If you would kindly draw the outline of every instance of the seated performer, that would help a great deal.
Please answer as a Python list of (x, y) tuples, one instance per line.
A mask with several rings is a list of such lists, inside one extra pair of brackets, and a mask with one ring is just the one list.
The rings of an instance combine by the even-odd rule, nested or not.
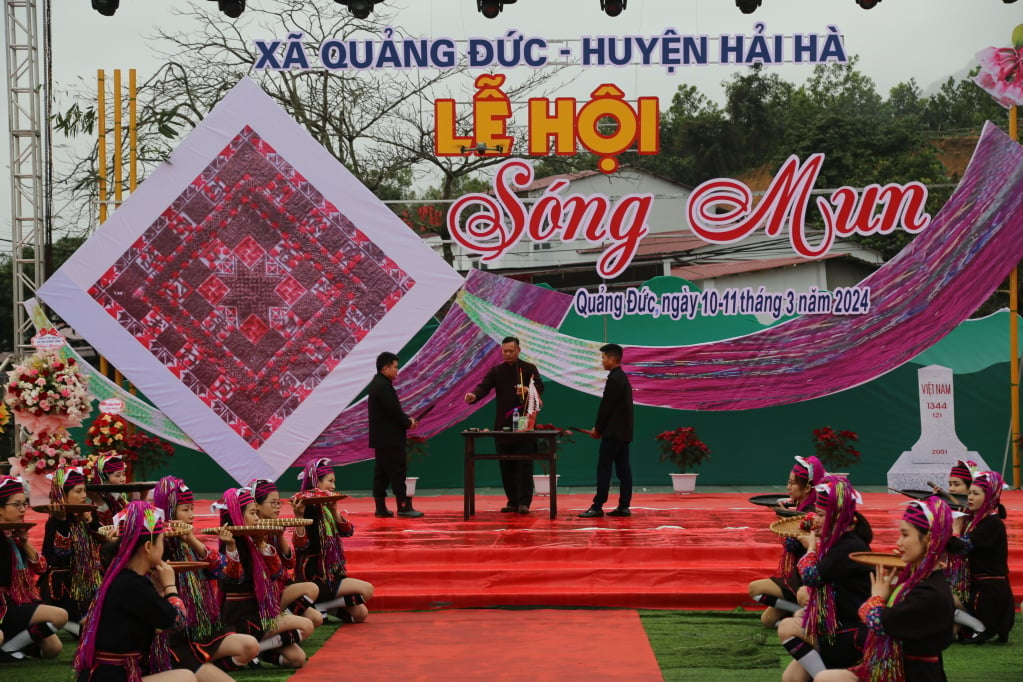
[[(199, 670), (211, 662), (219, 668), (229, 671), (241, 669), (259, 654), (258, 642), (251, 635), (234, 633), (224, 627), (221, 619), (219, 598), (215, 590), (215, 584), (223, 575), (220, 554), (205, 545), (191, 532), (181, 536), (164, 538), (164, 560), (170, 562), (206, 562), (207, 567), (199, 571), (183, 571), (177, 574), (178, 591), (186, 610), (185, 628), (160, 635), (150, 659), (159, 659), (153, 667), (162, 670), (173, 668), (191, 670), (203, 679), (211, 678), (211, 670), (199, 675)], [(169, 519), (192, 525), (194, 520), (194, 496), (183, 480), (167, 475), (159, 481), (154, 491), (154, 505)]]
[(115, 519), (118, 537), (116, 553), (98, 591), (89, 613), (82, 624), (81, 639), (73, 664), (79, 682), (98, 682), (115, 681), (190, 682), (196, 680), (195, 674), (184, 669), (148, 674), (144, 660), (157, 630), (174, 630), (184, 627), (186, 617), (184, 605), (177, 593), (174, 570), (163, 560), (163, 518), (161, 513), (147, 502), (135, 501)]
[[(0, 631), (3, 643), (0, 647), (0, 660), (23, 659), (25, 655), (22, 650), (40, 655), (44, 658), (54, 658), (60, 654), (63, 645), (55, 633), (67, 623), (68, 615), (63, 609), (41, 603), (36, 585), (36, 577), (46, 572), (46, 559), (30, 545), (27, 529), (0, 531)], [(24, 523), (28, 500), (25, 483), (20, 477), (0, 476), (0, 521), (7, 523)]]
[(849, 553), (871, 550), (857, 526), (866, 522), (855, 513), (859, 496), (845, 477), (826, 476), (816, 489), (817, 497), (813, 522), (817, 527), (816, 531), (798, 536), (808, 551), (797, 563), (801, 579), (808, 592), (808, 601), (801, 618), (787, 618), (778, 625), (779, 639), (795, 660), (784, 671), (782, 678), (784, 682), (808, 680), (827, 667), (849, 667), (859, 661), (866, 634), (865, 628), (857, 616), (857, 608), (870, 594), (870, 567), (850, 560)]
[(94, 538), (99, 525), (90, 512), (76, 513), (59, 511), (60, 506), (65, 504), (80, 505), (89, 503), (83, 470), (76, 467), (61, 467), (54, 472), (50, 494), (51, 510), (46, 524), (42, 552), (49, 568), (38, 580), (42, 602), (59, 607), (68, 613), (68, 621), (65, 627), (73, 636), (79, 633), (81, 620), (101, 583), (103, 573), (99, 556), (99, 542)]
[(293, 538), (297, 555), (296, 580), (315, 582), (319, 588), (316, 607), (323, 613), (334, 609), (341, 620), (347, 622), (363, 622), (368, 615), (367, 603), (373, 595), (373, 584), (347, 576), (342, 539), (354, 535), (354, 525), (337, 511), (334, 503), (322, 504), (306, 503), (302, 501), (303, 495), (327, 494), (335, 492), (335, 472), (327, 459), (320, 459), (309, 464), (300, 476), (301, 492), (296, 497), (295, 512), (315, 521), (309, 528), (297, 528)]
[[(785, 617), (786, 612), (792, 613), (799, 609), (796, 593), (801, 585), (799, 574), (796, 565), (798, 561), (805, 553), (805, 548), (796, 538), (785, 538), (777, 575), (771, 578), (755, 580), (749, 584), (749, 595), (755, 600), (768, 606), (761, 616), (762, 623), (767, 627), (777, 627), (778, 622)], [(815, 486), (819, 485), (825, 474), (824, 468), (819, 459), (813, 456), (804, 459), (798, 456), (787, 481), (787, 492), (797, 511), (806, 512), (814, 510), (816, 494)]]
[[(316, 628), (323, 623), (323, 616), (317, 609), (312, 608), (319, 593), (319, 587), (313, 582), (295, 582), (292, 577), (296, 564), (296, 556), (284, 533), (267, 536), (267, 543), (274, 547), (282, 563), (283, 570), (278, 582), (281, 593), (281, 607), (293, 614), (307, 617)], [(257, 479), (250, 482), (249, 487), (255, 501), (261, 519), (279, 519), (281, 510), (281, 497), (274, 482), (266, 479)]]
[[(283, 613), (280, 604), (281, 595), (277, 581), (282, 570), (281, 562), (274, 548), (265, 541), (266, 535), (245, 535), (235, 538), (225, 529), (221, 536), (221, 549), (227, 559), (221, 586), (224, 601), (222, 615), (225, 625), (239, 632), (250, 634), (258, 640), (261, 659), (284, 667), (300, 668), (307, 662), (305, 653), (298, 643), (313, 633), (313, 623), (305, 617)], [(233, 489), (226, 491), (221, 501), (212, 507), (220, 512), (221, 523), (225, 525), (250, 526), (258, 523), (259, 517), (255, 502), (247, 488)]]
[[(127, 483), (127, 470), (125, 461), (121, 456), (112, 452), (104, 454), (97, 458), (92, 473), (92, 482), (99, 484), (110, 484), (123, 485)], [(90, 494), (97, 507), (97, 513), (99, 524), (103, 526), (111, 525), (114, 516), (127, 507), (128, 499), (124, 493), (116, 492), (94, 492)]]
[(989, 471), (976, 474), (973, 478), (968, 497), (968, 510), (963, 531), (960, 537), (962, 544), (961, 553), (966, 555), (969, 572), (969, 597), (966, 605), (972, 615), (981, 621), (984, 630), (975, 629), (973, 635), (963, 639), (963, 643), (980, 644), (996, 636), (1000, 642), (1006, 642), (1015, 620), (1015, 600), (1008, 578), (1008, 542), (1005, 524), (1006, 510), (999, 502), (1004, 481), (998, 472)]
[(897, 545), (906, 564), (896, 578), (897, 569), (878, 567), (871, 576), (871, 596), (859, 608), (859, 616), (869, 630), (862, 663), (848, 670), (827, 670), (814, 677), (815, 682), (852, 682), (859, 681), (900, 682), (942, 682), (946, 679), (941, 652), (952, 643), (953, 603), (951, 593), (940, 568), (940, 562), (951, 536), (952, 513), (945, 501), (935, 496), (923, 501), (911, 501), (902, 517)]

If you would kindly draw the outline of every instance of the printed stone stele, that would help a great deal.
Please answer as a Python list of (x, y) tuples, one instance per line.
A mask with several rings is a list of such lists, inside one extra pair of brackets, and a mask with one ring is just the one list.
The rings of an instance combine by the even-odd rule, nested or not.
[(969, 450), (958, 438), (955, 425), (953, 374), (951, 369), (936, 364), (918, 369), (918, 392), (921, 422), (921, 436), (909, 451), (903, 452), (887, 473), (887, 486), (901, 490), (929, 490), (928, 481), (936, 483), (943, 488), (947, 487), (948, 473), (957, 460), (972, 460), (977, 463), (979, 470), (987, 470), (988, 466), (977, 452)]

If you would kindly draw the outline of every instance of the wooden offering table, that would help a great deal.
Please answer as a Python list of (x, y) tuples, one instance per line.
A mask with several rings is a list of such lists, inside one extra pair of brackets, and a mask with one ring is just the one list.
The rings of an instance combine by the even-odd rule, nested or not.
[[(561, 433), (557, 430), (512, 431), (469, 430), (460, 432), (464, 439), (464, 519), (468, 520), (475, 512), (475, 465), (478, 460), (512, 460), (547, 461), (551, 483), (550, 498), (550, 519), (556, 518), (557, 512), (556, 437)], [(496, 441), (494, 453), (482, 453), (477, 451), (477, 441), (482, 438), (500, 439), (504, 442), (513, 443), (529, 442), (537, 444), (533, 452), (502, 454), (496, 453)]]

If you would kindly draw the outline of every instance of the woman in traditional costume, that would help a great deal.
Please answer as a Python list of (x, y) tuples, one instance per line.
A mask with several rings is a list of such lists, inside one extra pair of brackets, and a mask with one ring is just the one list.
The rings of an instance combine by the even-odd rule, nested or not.
[[(46, 658), (54, 658), (62, 651), (62, 645), (55, 633), (67, 624), (68, 612), (58, 607), (42, 603), (39, 597), (36, 578), (46, 572), (46, 560), (29, 542), (27, 528), (0, 531), (0, 632), (3, 642), (0, 646), (0, 659), (24, 659), (23, 649)], [(28, 500), (24, 481), (20, 477), (0, 476), (0, 521), (10, 524), (24, 523)]]
[(899, 526), (898, 548), (906, 565), (902, 570), (878, 566), (871, 576), (871, 595), (858, 609), (859, 617), (869, 630), (863, 661), (851, 669), (826, 671), (814, 678), (818, 682), (943, 682), (947, 679), (943, 668), (942, 653), (953, 641), (953, 598), (940, 566), (952, 534), (952, 513), (946, 502), (937, 496), (908, 503)]
[(81, 638), (74, 662), (78, 682), (191, 682), (196, 680), (195, 674), (186, 670), (172, 670), (150, 674), (145, 659), (157, 630), (176, 630), (184, 627), (187, 617), (184, 604), (178, 594), (174, 570), (163, 560), (164, 524), (163, 514), (149, 503), (134, 501), (116, 517), (117, 550), (82, 627)]
[[(259, 641), (260, 659), (285, 667), (298, 668), (305, 664), (306, 655), (298, 643), (312, 634), (314, 624), (303, 616), (284, 613), (281, 608), (281, 595), (278, 580), (283, 570), (280, 558), (273, 546), (267, 543), (263, 534), (234, 536), (225, 531), (221, 541), (221, 550), (227, 559), (221, 584), (223, 599), (222, 616), (225, 624), (237, 632), (250, 634)], [(233, 489), (226, 491), (221, 501), (212, 506), (219, 511), (222, 525), (253, 526), (258, 524), (259, 518), (257, 507), (248, 488)]]
[(851, 666), (859, 661), (866, 636), (865, 626), (858, 619), (857, 608), (870, 594), (870, 567), (850, 560), (850, 553), (871, 550), (862, 529), (856, 526), (866, 523), (855, 511), (860, 497), (846, 478), (838, 476), (826, 476), (816, 490), (815, 516), (811, 518), (816, 530), (798, 537), (808, 551), (797, 563), (803, 585), (808, 589), (808, 600), (801, 618), (787, 618), (778, 625), (780, 641), (794, 659), (783, 673), (782, 681), (791, 682), (814, 679), (816, 674), (828, 667), (838, 668)]
[[(215, 587), (223, 575), (221, 555), (201, 542), (190, 530), (186, 535), (164, 538), (164, 560), (170, 562), (206, 563), (205, 568), (180, 572), (177, 577), (178, 591), (187, 611), (186, 625), (183, 629), (157, 637), (153, 653), (161, 669), (182, 668), (196, 672), (209, 662), (224, 670), (230, 671), (242, 669), (258, 655), (258, 642), (251, 635), (234, 633), (224, 627), (220, 615), (220, 601)], [(164, 513), (166, 518), (192, 526), (194, 519), (194, 495), (182, 479), (167, 475), (159, 481), (154, 491), (154, 505)]]
[[(776, 576), (755, 580), (749, 584), (749, 594), (754, 600), (768, 606), (761, 615), (761, 621), (767, 627), (774, 628), (787, 615), (798, 611), (797, 592), (802, 585), (796, 563), (805, 553), (806, 549), (796, 538), (784, 538), (783, 548)], [(797, 456), (789, 475), (786, 488), (795, 510), (801, 512), (813, 511), (816, 501), (816, 489), (825, 475), (824, 467), (818, 458), (813, 456), (805, 458)]]
[(373, 595), (373, 585), (366, 581), (347, 576), (342, 539), (354, 535), (354, 524), (337, 511), (334, 503), (318, 504), (305, 501), (309, 498), (333, 494), (335, 490), (335, 474), (329, 460), (322, 458), (307, 465), (300, 477), (301, 487), (294, 503), (296, 515), (300, 513), (314, 522), (308, 529), (300, 527), (296, 531), (293, 539), (297, 555), (296, 580), (315, 582), (319, 589), (316, 607), (323, 612), (334, 611), (343, 622), (363, 622), (368, 615), (367, 603)]
[(81, 620), (100, 585), (103, 573), (100, 561), (100, 544), (96, 534), (100, 525), (91, 512), (61, 512), (63, 505), (82, 505), (90, 503), (86, 492), (84, 471), (77, 467), (61, 467), (54, 472), (50, 494), (51, 507), (45, 529), (42, 551), (47, 563), (47, 570), (39, 579), (40, 594), (43, 601), (65, 610), (69, 618), (65, 628), (73, 635), (79, 635)]
[[(273, 546), (281, 560), (283, 569), (279, 582), (281, 593), (281, 607), (293, 614), (306, 617), (317, 627), (323, 623), (323, 615), (313, 607), (319, 592), (319, 587), (313, 582), (295, 582), (293, 578), (296, 562), (295, 552), (284, 533), (269, 535), (266, 541)], [(281, 506), (281, 497), (274, 482), (267, 479), (257, 479), (250, 482), (249, 487), (258, 508), (260, 519), (271, 521), (280, 518)]]

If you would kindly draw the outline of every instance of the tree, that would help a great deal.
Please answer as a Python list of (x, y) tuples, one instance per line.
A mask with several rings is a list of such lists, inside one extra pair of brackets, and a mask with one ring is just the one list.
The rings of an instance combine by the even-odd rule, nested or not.
[[(472, 83), (465, 78), (471, 73), (463, 66), (444, 70), (331, 71), (325, 70), (251, 72), (259, 51), (242, 33), (241, 22), (227, 20), (205, 1), (175, 11), (194, 18), (197, 31), (171, 33), (158, 28), (152, 42), (166, 62), (139, 90), (141, 109), (139, 137), (147, 149), (169, 151), (171, 137), (195, 126), (242, 76), (249, 75), (326, 149), (382, 200), (411, 197), (413, 184), (431, 175), (440, 177), (441, 198), (450, 199), (462, 179), (504, 160), (503, 156), (471, 154), (459, 157), (436, 157), (434, 150), (433, 99), (458, 93), (463, 101), (471, 100)], [(366, 21), (340, 10), (329, 12), (305, 0), (279, 0), (268, 7), (249, 6), (242, 21), (261, 20), (278, 35), (301, 33), (310, 64), (318, 63), (312, 52), (327, 39), (352, 40), (379, 40), (381, 32), (393, 23), (382, 5)], [(504, 91), (513, 102), (544, 94), (537, 90), (553, 84), (561, 66), (535, 70)], [(89, 198), (95, 197), (95, 151), (72, 170), (70, 187)], [(457, 130), (471, 130), (471, 107), (461, 106), (456, 123)], [(87, 123), (87, 116), (70, 117), (64, 127), (73, 132)]]

